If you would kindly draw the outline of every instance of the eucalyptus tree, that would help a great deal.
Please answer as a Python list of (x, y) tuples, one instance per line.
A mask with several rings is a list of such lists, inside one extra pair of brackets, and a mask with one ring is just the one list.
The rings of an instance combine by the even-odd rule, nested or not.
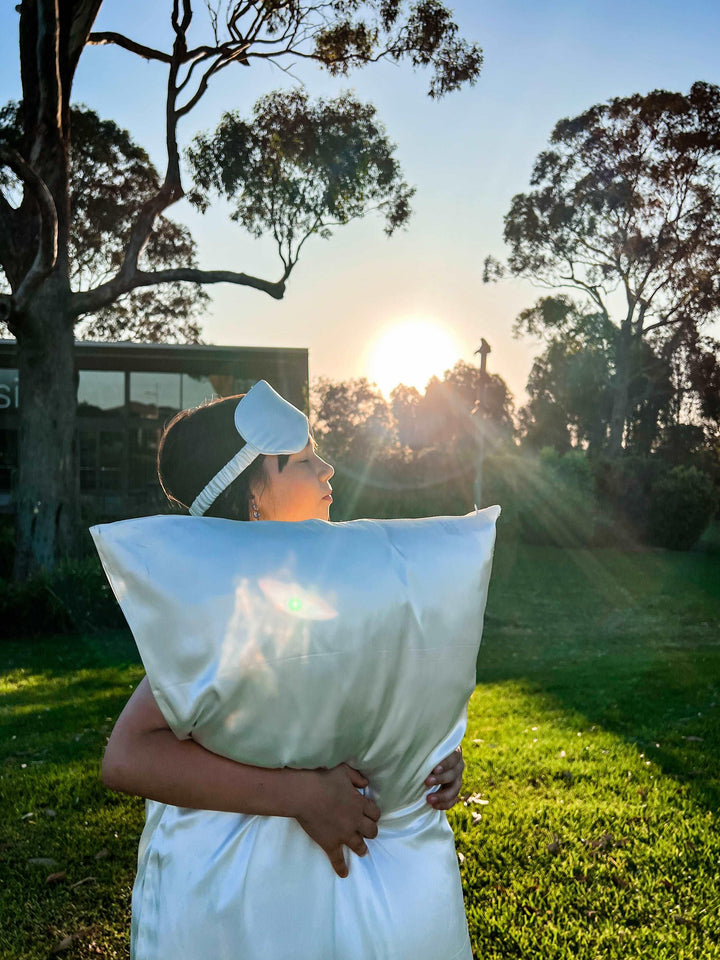
[[(75, 105), (70, 108), (72, 139), (69, 161), (70, 201), (69, 272), (71, 289), (89, 289), (107, 280), (119, 269), (133, 221), (143, 203), (157, 191), (160, 185), (159, 176), (146, 152), (133, 141), (128, 133), (111, 120), (102, 120), (93, 110)], [(135, 339), (150, 342), (199, 342), (200, 336), (199, 319), (209, 298), (202, 285), (176, 282), (145, 288), (140, 288), (123, 295), (107, 306), (78, 318), (74, 336), (84, 339)], [(196, 266), (196, 244), (187, 228), (162, 215), (157, 219), (141, 258), (149, 268)], [(0, 145), (17, 149), (21, 147), (22, 135), (19, 103), (11, 102), (0, 110)], [(4, 186), (11, 192), (10, 178), (4, 177)]]
[(550, 139), (551, 146), (536, 158), (529, 192), (516, 195), (504, 220), (504, 237), (511, 250), (506, 266), (487, 258), (484, 277), (488, 281), (509, 272), (550, 288), (569, 288), (582, 292), (591, 310), (598, 311), (616, 326), (608, 451), (615, 457), (622, 451), (629, 417), (633, 353), (642, 339), (656, 340), (675, 327), (696, 332), (720, 313), (720, 86), (698, 82), (685, 94), (660, 90), (611, 100), (556, 124)]
[[(103, 0), (23, 0), (18, 4), (21, 90), (19, 144), (0, 146), (5, 181), (0, 188), (0, 262), (10, 291), (0, 295), (0, 317), (17, 341), (21, 393), (16, 576), (23, 577), (72, 549), (77, 530), (78, 494), (73, 440), (76, 404), (73, 348), (75, 327), (85, 316), (98, 316), (126, 294), (170, 283), (234, 283), (281, 298), (305, 237), (362, 214), (372, 205), (387, 204), (389, 232), (407, 222), (411, 193), (392, 157), (392, 144), (380, 142), (368, 165), (350, 164), (348, 177), (373, 185), (368, 203), (342, 178), (323, 195), (315, 176), (309, 198), (302, 193), (308, 170), (286, 162), (286, 150), (294, 151), (293, 127), (278, 127), (272, 144), (257, 145), (278, 175), (263, 169), (263, 184), (220, 181), (239, 201), (237, 220), (255, 230), (272, 229), (283, 257), (279, 276), (268, 280), (236, 270), (203, 270), (192, 262), (164, 267), (142, 259), (164, 213), (184, 195), (178, 124), (191, 114), (216, 76), (228, 67), (245, 69), (267, 60), (285, 68), (304, 59), (315, 63), (335, 78), (382, 59), (430, 69), (429, 96), (440, 97), (478, 79), (482, 61), (481, 49), (462, 38), (450, 12), (440, 0), (278, 0), (205, 0), (201, 24), (194, 17), (193, 0), (168, 0), (172, 42), (169, 49), (116, 32), (92, 30)], [(166, 72), (164, 123), (166, 147), (165, 169), (158, 184), (134, 212), (117, 265), (109, 275), (74, 289), (70, 158), (72, 150), (71, 96), (77, 66), (88, 45), (114, 45), (134, 56), (162, 65)], [(280, 177), (293, 169), (301, 222), (292, 225), (288, 186)], [(307, 156), (310, 172), (337, 161), (329, 149), (318, 149)], [(371, 120), (350, 100), (344, 106), (347, 130), (354, 112), (360, 128)], [(272, 99), (258, 105), (252, 124), (274, 107)], [(275, 224), (272, 212), (280, 189), (283, 215)], [(254, 177), (262, 167), (250, 156), (245, 173)], [(254, 198), (252, 210), (241, 199), (246, 187)], [(199, 163), (200, 178), (214, 175)], [(13, 202), (13, 187), (21, 193), (18, 203)], [(287, 115), (298, 116), (286, 102)]]

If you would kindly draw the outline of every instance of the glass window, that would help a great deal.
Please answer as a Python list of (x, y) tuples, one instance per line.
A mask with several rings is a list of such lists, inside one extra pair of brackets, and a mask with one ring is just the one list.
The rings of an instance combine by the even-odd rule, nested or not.
[(189, 408), (197, 406), (206, 400), (233, 395), (247, 390), (236, 390), (236, 382), (231, 374), (218, 374), (196, 375), (182, 373), (182, 408)]
[(80, 487), (81, 491), (95, 491), (97, 487), (97, 431), (81, 429), (79, 433), (79, 459)]
[(88, 416), (121, 416), (124, 410), (125, 390), (125, 374), (121, 371), (89, 370), (79, 370), (78, 399), (78, 414)]
[(145, 490), (151, 487), (155, 489), (158, 485), (157, 476), (157, 452), (161, 431), (160, 427), (142, 426), (131, 430), (129, 437), (129, 490), (135, 492)]
[(17, 411), (18, 407), (18, 372), (14, 369), (0, 369), (0, 411), (5, 410)]
[(99, 431), (98, 438), (98, 459), (100, 490), (105, 491), (119, 491), (122, 486), (122, 467), (125, 446), (123, 433), (115, 431)]
[(130, 372), (130, 413), (145, 419), (165, 419), (181, 409), (181, 373), (147, 372)]
[(17, 431), (4, 429), (0, 431), (0, 491), (5, 492), (10, 492), (13, 488), (17, 467)]

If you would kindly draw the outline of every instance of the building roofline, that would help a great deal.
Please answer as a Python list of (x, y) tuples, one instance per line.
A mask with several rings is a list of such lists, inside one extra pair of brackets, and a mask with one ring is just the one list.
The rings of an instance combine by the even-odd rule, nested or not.
[[(158, 350), (183, 352), (188, 351), (208, 351), (231, 352), (242, 351), (246, 353), (270, 353), (307, 354), (310, 348), (302, 347), (251, 346), (237, 345), (196, 343), (149, 343), (133, 341), (101, 341), (75, 340), (75, 349), (128, 350), (145, 350), (149, 351)], [(16, 340), (0, 338), (0, 348), (16, 346)]]

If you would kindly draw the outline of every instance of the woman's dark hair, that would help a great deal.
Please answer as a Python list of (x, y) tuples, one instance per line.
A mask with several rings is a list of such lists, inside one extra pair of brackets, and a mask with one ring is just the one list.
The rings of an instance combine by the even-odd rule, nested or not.
[[(203, 402), (200, 406), (178, 412), (165, 427), (158, 448), (157, 468), (160, 485), (170, 502), (187, 509), (203, 488), (215, 475), (246, 443), (235, 428), (234, 415), (237, 404), (245, 394)], [(217, 498), (204, 515), (239, 520), (249, 520), (249, 502), (253, 492), (261, 493), (265, 478), (264, 455), (259, 455)], [(284, 469), (288, 456), (279, 456), (279, 470)]]

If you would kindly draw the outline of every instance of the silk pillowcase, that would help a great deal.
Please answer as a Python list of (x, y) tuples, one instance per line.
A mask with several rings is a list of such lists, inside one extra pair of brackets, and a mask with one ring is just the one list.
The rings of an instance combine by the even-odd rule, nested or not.
[(365, 772), (384, 813), (421, 799), (424, 775), (462, 739), (481, 637), (499, 507), (494, 506), (460, 517), (439, 517), (409, 520), (359, 520), (341, 523), (321, 521), (252, 523), (205, 517), (157, 516), (94, 526), (90, 529), (107, 575), (134, 636), (159, 708), (178, 739), (192, 737), (211, 751), (239, 761), (267, 767), (330, 767), (345, 761)]

